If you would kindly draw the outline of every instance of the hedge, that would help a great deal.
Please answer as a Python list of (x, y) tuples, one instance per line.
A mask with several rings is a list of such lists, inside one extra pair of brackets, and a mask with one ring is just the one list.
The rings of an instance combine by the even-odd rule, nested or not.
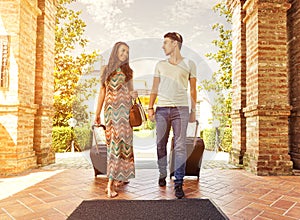
[(229, 152), (232, 150), (232, 129), (227, 127), (220, 129), (220, 140), (221, 144), (220, 147), (222, 151)]
[[(232, 129), (227, 127), (223, 128), (219, 128), (219, 143), (218, 150), (224, 151), (226, 152), (230, 152), (232, 148)], [(203, 140), (205, 144), (205, 149), (210, 150), (215, 150), (216, 134), (216, 129), (214, 128), (208, 128), (201, 131), (201, 132), (200, 136)]]
[(92, 138), (93, 138), (91, 129), (87, 127), (83, 127), (81, 128), (79, 127), (74, 129), (76, 138), (76, 140), (81, 149), (82, 150), (86, 150), (91, 148), (92, 144)]
[(92, 133), (90, 129), (86, 127), (75, 127), (74, 130), (69, 127), (53, 127), (52, 134), (52, 148), (53, 148), (55, 152), (65, 152), (67, 148), (71, 149), (72, 139), (72, 134), (74, 138), (74, 146), (79, 148), (83, 151), (90, 148), (92, 144)]
[(215, 137), (216, 137), (215, 133), (215, 129), (213, 128), (209, 129), (209, 128), (203, 130), (201, 136), (203, 140), (205, 145), (205, 149), (210, 150), (214, 150), (215, 142)]
[[(83, 151), (91, 148), (93, 139), (92, 132), (89, 127), (77, 127), (73, 130), (69, 127), (53, 127), (52, 136), (52, 146), (55, 152), (65, 152), (67, 148), (71, 149), (72, 132), (74, 136), (74, 145), (79, 148)], [(232, 132), (231, 128), (219, 128), (219, 143), (218, 149), (226, 152), (230, 152), (232, 148)], [(216, 132), (216, 128), (208, 128), (201, 131), (200, 136), (204, 141), (205, 145), (205, 149), (210, 150), (215, 150)]]

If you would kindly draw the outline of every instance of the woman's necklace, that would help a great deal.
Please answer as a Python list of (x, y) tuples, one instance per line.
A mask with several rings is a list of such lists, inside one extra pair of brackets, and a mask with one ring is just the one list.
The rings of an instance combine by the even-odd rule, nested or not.
[(116, 72), (121, 72), (121, 68), (120, 67), (116, 69)]

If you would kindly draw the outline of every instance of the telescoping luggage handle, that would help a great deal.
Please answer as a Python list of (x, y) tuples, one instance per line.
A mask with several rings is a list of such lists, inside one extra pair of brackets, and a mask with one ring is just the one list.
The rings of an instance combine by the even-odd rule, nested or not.
[(92, 126), (92, 130), (94, 130), (94, 127), (102, 127), (105, 131), (106, 129), (105, 125), (101, 124), (95, 124), (93, 125)]
[(96, 135), (94, 129), (96, 127), (102, 127), (104, 131), (105, 129), (106, 131), (106, 129), (105, 125), (101, 124), (95, 124), (93, 125), (92, 126), (93, 134), (96, 146), (97, 153), (99, 153), (99, 151)]
[(198, 130), (199, 122), (198, 120), (194, 121), (196, 122), (196, 126), (194, 138), (194, 146), (195, 146), (197, 138), (197, 134)]

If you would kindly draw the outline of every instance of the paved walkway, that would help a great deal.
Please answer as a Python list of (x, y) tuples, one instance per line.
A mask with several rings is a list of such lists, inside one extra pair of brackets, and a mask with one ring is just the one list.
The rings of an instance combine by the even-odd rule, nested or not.
[[(58, 154), (56, 164), (34, 170), (21, 176), (9, 178), (0, 178), (0, 220), (7, 220), (42, 220), (49, 219), (54, 220), (66, 219), (83, 200), (100, 199), (107, 199), (104, 189), (107, 183), (106, 176), (95, 177), (88, 158), (80, 153)], [(222, 154), (215, 155), (206, 153), (204, 158), (199, 181), (194, 177), (185, 177), (184, 190), (187, 198), (210, 198), (232, 220), (250, 219), (261, 220), (279, 219), (288, 220), (300, 220), (300, 176), (274, 176), (266, 177), (256, 176), (242, 169), (237, 169), (226, 162), (226, 155)], [(159, 187), (157, 183), (158, 171), (142, 163), (143, 159), (135, 161), (142, 164), (136, 171), (136, 178), (131, 180), (129, 184), (119, 189), (119, 195), (116, 199), (145, 200), (155, 199), (175, 199), (172, 181), (168, 178), (166, 187)], [(209, 160), (211, 155), (215, 160)]]
[[(78, 169), (91, 169), (92, 165), (91, 160), (89, 155), (89, 151), (82, 152), (78, 152), (72, 153), (73, 152), (61, 153), (56, 153), (56, 163), (42, 168), (43, 169), (73, 169), (71, 168)], [(203, 156), (202, 165), (202, 169), (212, 169), (216, 168), (223, 169), (233, 169), (237, 168), (237, 167), (228, 163), (229, 157), (227, 153), (221, 152), (216, 153), (216, 152), (205, 151)], [(157, 167), (156, 155), (152, 154), (152, 155), (147, 154), (148, 157), (143, 156), (135, 157), (136, 169), (156, 169)], [(143, 152), (139, 152), (140, 156)]]
[[(33, 172), (29, 172), (19, 176), (4, 178), (0, 178), (0, 199), (3, 199), (36, 184), (61, 172), (68, 169), (74, 169), (79, 170), (83, 169), (87, 170), (91, 170), (93, 169), (90, 157), (89, 156), (89, 150), (82, 152), (76, 152), (56, 153), (56, 162), (53, 164), (33, 170)], [(203, 156), (202, 169), (233, 169), (238, 168), (232, 165), (228, 164), (228, 153), (220, 153), (205, 151)], [(157, 169), (156, 159), (153, 155), (149, 157), (149, 154), (147, 154), (148, 157), (136, 158), (135, 165), (136, 163), (136, 169)], [(53, 171), (51, 172), (41, 172), (39, 171)], [(143, 155), (142, 151), (140, 151), (140, 155)]]

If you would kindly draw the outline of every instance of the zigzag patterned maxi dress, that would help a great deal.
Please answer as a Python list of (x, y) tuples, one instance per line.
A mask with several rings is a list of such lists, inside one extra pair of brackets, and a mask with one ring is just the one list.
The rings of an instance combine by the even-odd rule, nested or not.
[(104, 116), (106, 128), (107, 152), (107, 174), (108, 178), (120, 181), (128, 181), (128, 179), (136, 177), (135, 176), (134, 155), (133, 150), (133, 131), (129, 123), (129, 112), (132, 105), (132, 99), (129, 93), (128, 84), (125, 80), (125, 74), (122, 72), (117, 72), (106, 84), (106, 92), (104, 110)]

